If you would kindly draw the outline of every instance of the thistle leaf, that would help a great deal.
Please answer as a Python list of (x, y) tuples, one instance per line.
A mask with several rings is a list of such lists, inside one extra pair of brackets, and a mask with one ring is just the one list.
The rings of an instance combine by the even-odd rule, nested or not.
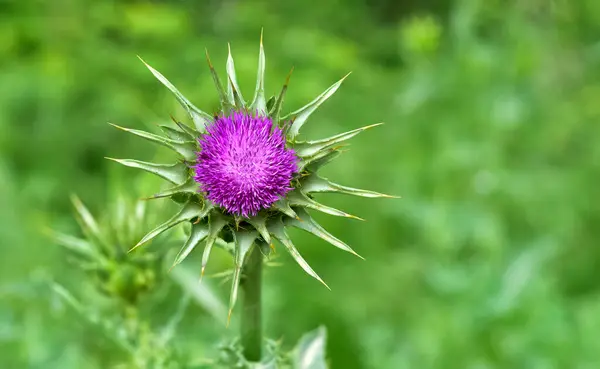
[(108, 254), (113, 254), (115, 250), (107, 241), (104, 234), (102, 234), (97, 222), (93, 216), (86, 207), (75, 194), (71, 195), (71, 200), (76, 211), (77, 216), (77, 220), (84, 234), (89, 238), (97, 242), (101, 246), (103, 247)]
[(270, 235), (266, 226), (267, 216), (263, 214), (258, 214), (255, 216), (247, 219), (248, 223), (250, 223), (260, 234), (263, 238), (266, 243), (270, 243)]
[(231, 53), (231, 48), (228, 43), (228, 58), (226, 64), (226, 68), (228, 76), (229, 81), (228, 88), (228, 97), (231, 104), (236, 106), (237, 108), (241, 108), (245, 106), (245, 102), (244, 100), (237, 82), (235, 68), (234, 60)]
[(267, 105), (265, 100), (264, 87), (264, 79), (265, 65), (266, 61), (263, 44), (263, 33), (261, 29), (261, 34), (260, 43), (258, 64), (257, 79), (255, 93), (254, 97), (250, 105), (250, 109), (256, 111), (258, 115), (263, 115), (267, 113)]
[(273, 237), (280, 241), (288, 250), (291, 255), (295, 260), (302, 268), (305, 272), (320, 282), (326, 287), (330, 289), (327, 285), (310, 266), (303, 258), (297, 250), (290, 239), (285, 230), (284, 224), (282, 223), (281, 219), (273, 219), (268, 223), (268, 228)]
[(193, 142), (182, 142), (176, 141), (166, 138), (147, 132), (139, 130), (126, 128), (110, 123), (108, 123), (117, 128), (133, 134), (152, 142), (157, 143), (171, 149), (181, 155), (185, 160), (192, 161), (196, 161), (196, 144)]
[(336, 149), (327, 150), (321, 151), (315, 155), (302, 159), (298, 165), (299, 167), (299, 172), (306, 170), (310, 172), (315, 173), (322, 167), (334, 159), (341, 154), (341, 150)]
[(332, 215), (362, 220), (364, 219), (349, 214), (337, 209), (321, 204), (310, 198), (303, 193), (296, 190), (288, 193), (287, 198), (291, 206), (296, 206), (309, 208), (325, 213)]
[(193, 178), (189, 178), (187, 181), (182, 184), (178, 185), (174, 187), (163, 191), (150, 197), (149, 199), (155, 199), (167, 197), (177, 194), (184, 193), (190, 193), (194, 194), (198, 192), (198, 185)]
[(184, 266), (182, 266), (173, 270), (171, 274), (173, 278), (183, 289), (185, 291), (190, 294), (199, 305), (220, 322), (225, 322), (227, 310), (219, 295), (215, 293), (209, 284), (199, 284), (193, 272)]
[(181, 131), (165, 125), (159, 125), (159, 127), (165, 134), (168, 138), (174, 141), (183, 142), (185, 142), (194, 141), (194, 137), (191, 135), (183, 131)]
[(284, 224), (299, 228), (313, 234), (340, 249), (348, 252), (362, 259), (364, 259), (349, 246), (329, 233), (324, 228), (311, 218), (309, 214), (305, 209), (297, 208), (295, 210), (301, 220), (291, 218), (287, 218), (284, 220)]
[(275, 102), (275, 96), (271, 96), (267, 101), (266, 105), (267, 111), (271, 111)]
[(348, 77), (350, 73), (349, 73), (327, 89), (315, 99), (303, 107), (289, 114), (283, 118), (283, 120), (290, 119), (294, 121), (290, 128), (288, 132), (288, 136), (292, 139), (296, 137), (300, 129), (304, 124), (310, 115), (323, 103), (336, 92), (344, 80)]
[(191, 201), (184, 205), (180, 212), (175, 215), (171, 218), (162, 224), (158, 226), (147, 234), (131, 249), (128, 251), (130, 252), (136, 249), (136, 248), (153, 239), (160, 234), (169, 229), (182, 222), (198, 217), (201, 219), (205, 216), (209, 210), (207, 206), (204, 207), (196, 202)]
[(297, 218), (297, 217), (296, 213), (292, 210), (288, 201), (286, 198), (282, 198), (276, 202), (270, 208), (281, 212), (288, 216), (293, 218)]
[(178, 253), (171, 268), (171, 269), (182, 262), (200, 242), (206, 238), (208, 234), (208, 224), (197, 223), (192, 225), (191, 232), (189, 237), (183, 246)]
[(254, 246), (254, 242), (257, 237), (258, 233), (254, 231), (234, 231), (235, 246), (236, 244), (235, 250), (234, 269), (232, 281), (232, 287), (230, 295), (228, 319), (229, 320), (237, 299), (238, 290), (242, 268), (248, 255), (252, 252)]
[(315, 174), (301, 178), (301, 190), (305, 193), (317, 193), (330, 192), (339, 193), (370, 198), (376, 198), (381, 197), (390, 198), (394, 198), (394, 196), (384, 194), (372, 191), (364, 190), (340, 185), (329, 181)]
[(293, 72), (294, 68), (292, 68), (288, 74), (286, 78), (285, 82), (279, 95), (274, 102), (273, 106), (269, 112), (269, 116), (275, 121), (273, 122), (279, 122), (280, 114), (283, 102), (289, 83), (289, 81)]
[(171, 117), (173, 121), (181, 130), (182, 131), (186, 133), (193, 138), (191, 139), (194, 140), (198, 137), (200, 133), (196, 130), (190, 127), (189, 126), (178, 121), (172, 116)]
[(216, 212), (212, 212), (209, 216), (209, 233), (208, 233), (203, 254), (202, 260), (201, 279), (203, 277), (210, 253), (219, 233), (222, 229), (228, 222), (227, 219), (220, 214)]
[(296, 153), (299, 157), (309, 157), (317, 154), (321, 151), (332, 146), (349, 139), (366, 130), (384, 124), (382, 123), (378, 123), (376, 124), (370, 125), (346, 132), (324, 139), (313, 141), (302, 141), (294, 143), (294, 149)]
[(122, 159), (106, 158), (108, 159), (129, 167), (141, 169), (154, 174), (172, 183), (177, 184), (185, 182), (188, 176), (188, 168), (184, 163), (168, 164), (159, 164), (129, 159)]
[(102, 255), (95, 249), (94, 245), (86, 240), (80, 238), (54, 231), (50, 231), (50, 235), (54, 240), (58, 244), (80, 255), (95, 258), (102, 257)]
[(304, 335), (300, 340), (294, 350), (294, 369), (327, 369), (328, 367), (325, 358), (325, 351), (327, 335), (326, 329), (323, 327), (319, 327), (319, 328)]
[(234, 105), (229, 102), (226, 94), (221, 83), (220, 79), (213, 66), (210, 60), (209, 54), (206, 48), (206, 57), (209, 68), (218, 93), (221, 104), (224, 110)]
[(168, 88), (175, 96), (179, 102), (186, 110), (194, 122), (196, 129), (200, 132), (204, 132), (206, 126), (212, 119), (212, 117), (206, 113), (202, 111), (195, 106), (166, 78), (163, 75), (148, 64), (140, 57), (138, 57), (144, 64), (160, 82)]
[(71, 195), (71, 200), (76, 210), (81, 227), (85, 233), (90, 234), (99, 238), (101, 235), (100, 229), (95, 219), (86, 207), (75, 194)]

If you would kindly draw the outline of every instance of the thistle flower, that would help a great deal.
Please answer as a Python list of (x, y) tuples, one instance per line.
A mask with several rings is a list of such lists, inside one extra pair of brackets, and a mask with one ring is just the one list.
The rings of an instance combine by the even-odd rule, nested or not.
[(286, 142), (282, 130), (274, 125), (270, 117), (263, 117), (241, 112), (236, 112), (227, 117), (218, 117), (212, 125), (207, 128), (208, 133), (199, 138), (201, 150), (197, 155), (198, 160), (194, 167), (195, 179), (206, 194), (206, 198), (232, 214), (244, 217), (255, 216), (261, 209), (266, 209), (292, 189), (290, 185), (293, 175), (297, 169), (295, 152), (285, 146)]
[(320, 176), (317, 171), (339, 155), (344, 142), (360, 133), (381, 123), (363, 127), (320, 140), (304, 141), (298, 139), (299, 131), (316, 109), (335, 93), (347, 76), (336, 82), (304, 107), (282, 116), (281, 111), (291, 72), (277, 96), (266, 101), (264, 83), (265, 55), (261, 36), (256, 87), (253, 99), (248, 104), (244, 99), (237, 83), (233, 57), (230, 48), (226, 64), (227, 78), (227, 90), (223, 86), (206, 52), (207, 62), (219, 96), (222, 110), (218, 116), (214, 117), (197, 108), (169, 81), (160, 73), (142, 60), (155, 77), (173, 93), (193, 123), (192, 127), (175, 120), (176, 127), (161, 126), (164, 136), (128, 128), (116, 127), (155, 143), (168, 147), (179, 155), (180, 159), (174, 164), (160, 164), (127, 159), (111, 159), (121, 164), (151, 172), (176, 185), (150, 198), (170, 197), (183, 206), (179, 212), (143, 237), (134, 248), (138, 247), (178, 224), (188, 221), (192, 223), (189, 237), (176, 257), (173, 266), (182, 262), (203, 240), (202, 275), (216, 240), (233, 238), (235, 245), (231, 250), (235, 263), (230, 301), (230, 313), (236, 301), (241, 270), (254, 247), (260, 247), (263, 253), (268, 253), (272, 237), (281, 242), (304, 271), (327, 286), (300, 254), (286, 232), (286, 227), (297, 227), (318, 236), (334, 246), (358, 256), (354, 250), (320, 226), (309, 214), (308, 209), (337, 216), (360, 219), (343, 211), (321, 204), (312, 198), (315, 193), (333, 192), (365, 197), (391, 197), (383, 194), (339, 185)]

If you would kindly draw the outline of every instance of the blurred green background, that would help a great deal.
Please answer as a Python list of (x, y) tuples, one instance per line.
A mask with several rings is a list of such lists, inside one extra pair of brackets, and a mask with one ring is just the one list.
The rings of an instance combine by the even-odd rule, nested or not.
[[(291, 233), (304, 256), (332, 288), (331, 293), (305, 274), (279, 246), (281, 267), (268, 269), (265, 280), (265, 325), (268, 335), (291, 347), (302, 334), (322, 324), (329, 329), (328, 356), (333, 368), (474, 368), (600, 368), (600, 197), (597, 190), (600, 174), (600, 3), (596, 0), (430, 0), (234, 1), (160, 1), (4, 0), (0, 7), (0, 368), (108, 368), (119, 355), (51, 293), (45, 281), (53, 279), (77, 289), (81, 277), (60, 248), (42, 234), (46, 226), (77, 233), (68, 196), (76, 192), (95, 214), (103, 214), (112, 187), (124, 188), (134, 198), (157, 192), (162, 182), (105, 160), (105, 156), (145, 160), (169, 158), (169, 152), (107, 126), (106, 122), (153, 131), (171, 115), (185, 118), (175, 99), (136, 58), (138, 54), (166, 76), (198, 106), (209, 112), (217, 109), (218, 102), (204, 58), (205, 46), (222, 74), (230, 41), (242, 90), (250, 96), (254, 86), (260, 29), (264, 27), (267, 58), (267, 94), (277, 94), (290, 67), (295, 66), (284, 112), (303, 105), (349, 71), (354, 73), (305, 126), (304, 137), (318, 138), (381, 121), (387, 124), (355, 137), (349, 151), (328, 168), (325, 175), (340, 183), (402, 196), (399, 200), (321, 196), (322, 201), (367, 219), (365, 223), (315, 214), (315, 218), (367, 259), (362, 261), (300, 231)], [(176, 344), (210, 358), (219, 339), (237, 333), (237, 319), (228, 330), (197, 304), (187, 310)], [(210, 265), (215, 274), (231, 266), (223, 256)], [(230, 287), (208, 282), (225, 301)], [(188, 264), (195, 271), (199, 261), (197, 252)]]

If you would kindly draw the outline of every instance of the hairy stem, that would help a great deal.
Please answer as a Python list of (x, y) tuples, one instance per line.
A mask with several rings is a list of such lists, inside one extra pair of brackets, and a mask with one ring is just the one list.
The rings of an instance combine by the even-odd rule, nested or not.
[(243, 271), (244, 278), (242, 283), (243, 291), (243, 296), (241, 316), (241, 341), (245, 358), (249, 361), (260, 362), (262, 355), (261, 349), (262, 343), (261, 302), (261, 285), (263, 257), (258, 245), (254, 245)]

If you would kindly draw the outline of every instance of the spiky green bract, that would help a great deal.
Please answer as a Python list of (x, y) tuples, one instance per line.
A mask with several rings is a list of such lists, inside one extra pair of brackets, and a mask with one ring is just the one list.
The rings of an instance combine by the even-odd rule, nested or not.
[(342, 211), (319, 203), (313, 197), (313, 193), (332, 192), (367, 197), (391, 197), (380, 193), (347, 187), (331, 182), (317, 174), (321, 168), (339, 155), (340, 150), (348, 139), (379, 124), (370, 125), (327, 138), (313, 141), (302, 141), (298, 139), (300, 129), (320, 106), (336, 92), (348, 75), (340, 79), (303, 107), (282, 117), (283, 102), (288, 88), (291, 71), (277, 97), (266, 101), (265, 96), (264, 72), (266, 63), (261, 34), (257, 79), (254, 97), (250, 100), (245, 100), (238, 85), (233, 58), (230, 47), (226, 65), (227, 77), (223, 83), (206, 53), (209, 69), (221, 103), (222, 111), (216, 116), (229, 116), (235, 112), (266, 117), (285, 132), (285, 145), (297, 154), (298, 168), (291, 181), (292, 190), (269, 207), (261, 209), (255, 216), (247, 217), (232, 214), (207, 199), (193, 180), (193, 168), (202, 159), (194, 154), (201, 150), (198, 143), (207, 132), (206, 127), (214, 123), (214, 119), (208, 119), (209, 115), (196, 107), (164, 76), (144, 62), (154, 76), (172, 92), (188, 114), (188, 118), (194, 123), (193, 127), (176, 121), (173, 127), (161, 126), (164, 136), (127, 128), (116, 127), (173, 150), (180, 157), (176, 163), (166, 164), (149, 163), (136, 160), (111, 159), (126, 166), (141, 169), (157, 175), (174, 184), (174, 186), (149, 198), (170, 197), (182, 205), (182, 209), (168, 220), (151, 231), (137, 243), (136, 248), (172, 227), (183, 222), (192, 223), (189, 238), (174, 261), (174, 266), (184, 260), (199, 243), (204, 242), (204, 250), (202, 260), (202, 272), (206, 266), (214, 240), (233, 239), (235, 247), (230, 250), (235, 259), (234, 278), (230, 301), (230, 310), (237, 299), (237, 284), (244, 269), (245, 258), (256, 239), (261, 245), (270, 244), (271, 238), (279, 240), (308, 274), (325, 284), (299, 253), (285, 231), (286, 226), (298, 227), (314, 234), (341, 249), (357, 255), (351, 248), (329, 233), (308, 215), (308, 209), (343, 217), (361, 219)]
[(145, 250), (130, 257), (127, 252), (144, 233), (148, 221), (146, 207), (146, 203), (142, 201), (132, 202), (120, 196), (112, 205), (111, 211), (104, 217), (97, 220), (79, 198), (73, 194), (71, 198), (80, 227), (84, 237), (82, 238), (54, 231), (49, 231), (56, 242), (69, 250), (77, 259), (77, 264), (90, 274), (90, 279), (101, 293), (132, 306), (145, 294), (153, 288), (161, 276), (161, 261), (164, 251), (160, 250)]

